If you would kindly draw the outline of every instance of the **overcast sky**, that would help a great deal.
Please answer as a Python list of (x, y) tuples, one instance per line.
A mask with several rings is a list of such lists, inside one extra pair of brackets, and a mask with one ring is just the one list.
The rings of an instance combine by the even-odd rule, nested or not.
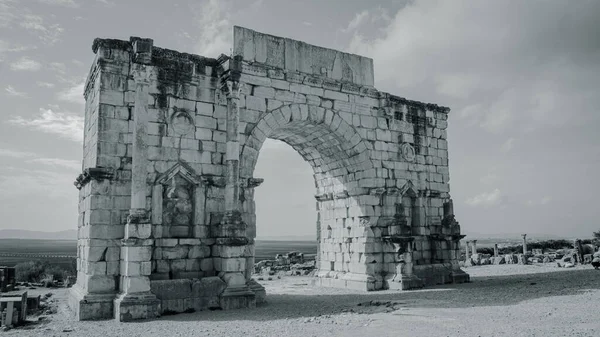
[[(417, 1), (271, 0), (171, 1), (61, 0), (0, 0), (0, 229), (15, 228), (52, 231), (76, 228), (78, 191), (72, 183), (82, 167), (83, 83), (94, 57), (90, 46), (95, 37), (127, 39), (131, 36), (152, 37), (156, 46), (213, 57), (230, 52), (233, 24), (374, 58), (375, 84), (378, 89), (408, 98), (451, 107), (448, 132), (451, 186), (456, 216), (465, 234), (536, 233), (586, 237), (600, 228), (597, 192), (600, 188), (600, 1)], [(287, 145), (274, 141), (265, 144), (254, 175), (265, 179), (265, 183), (256, 189), (258, 236), (314, 235), (316, 218), (313, 181), (310, 167)]]

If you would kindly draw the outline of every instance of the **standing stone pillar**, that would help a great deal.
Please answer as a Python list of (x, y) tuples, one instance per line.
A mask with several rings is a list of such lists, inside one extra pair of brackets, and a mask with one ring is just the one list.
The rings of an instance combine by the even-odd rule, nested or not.
[(523, 254), (526, 255), (527, 253), (527, 246), (526, 235), (528, 234), (522, 234), (523, 242)]
[(475, 254), (477, 254), (477, 240), (472, 240), (472, 255)]
[(222, 83), (222, 91), (226, 91), (227, 103), (226, 140), (226, 176), (225, 199), (225, 212), (220, 223), (213, 227), (213, 235), (216, 239), (217, 250), (220, 254), (215, 259), (215, 269), (227, 285), (220, 299), (221, 308), (225, 310), (230, 309), (256, 307), (256, 295), (249, 285), (250, 277), (250, 268), (246, 268), (246, 264), (253, 255), (253, 242), (247, 237), (246, 230), (247, 225), (243, 222), (240, 209), (240, 187), (239, 164), (240, 153), (239, 140), (239, 111), (238, 107), (240, 86), (239, 79), (241, 74), (242, 58), (236, 55), (233, 59), (223, 56), (218, 60), (228, 70), (221, 79)]
[(494, 257), (498, 257), (498, 244), (496, 244), (498, 243), (494, 244)]
[(147, 150), (148, 118), (147, 104), (148, 100), (149, 73), (145, 65), (134, 64), (134, 79), (136, 83), (135, 103), (133, 117), (134, 124), (133, 135), (131, 208), (125, 228), (125, 236), (121, 243), (120, 280), (120, 292), (114, 302), (115, 318), (120, 321), (125, 321), (158, 317), (159, 300), (150, 291), (150, 284), (151, 262), (153, 241), (151, 237), (151, 222), (146, 209)]
[(466, 241), (465, 244), (466, 242), (465, 249), (465, 262), (469, 260), (470, 257), (469, 252), (470, 241)]

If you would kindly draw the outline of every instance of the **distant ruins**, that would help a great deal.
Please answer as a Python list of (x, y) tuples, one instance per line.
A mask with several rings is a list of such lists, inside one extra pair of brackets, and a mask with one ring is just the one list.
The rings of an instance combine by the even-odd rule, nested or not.
[(68, 299), (79, 320), (114, 318), (123, 321), (155, 317), (163, 313), (218, 308), (225, 309), (250, 308), (265, 300), (265, 289), (250, 277), (254, 267), (254, 239), (256, 235), (254, 191), (263, 180), (252, 175), (264, 139), (279, 139), (291, 145), (313, 167), (316, 191), (318, 249), (315, 282), (321, 285), (369, 290), (418, 288), (429, 285), (468, 281), (469, 277), (459, 267), (461, 228), (455, 220), (449, 192), (448, 145), (445, 137), (449, 108), (409, 100), (374, 89), (373, 59), (234, 27), (233, 54), (215, 59), (155, 47), (151, 39), (133, 37), (128, 41), (96, 38), (92, 47), (96, 56), (85, 85), (85, 119), (83, 171), (75, 182), (80, 191), (78, 234), (78, 276)]

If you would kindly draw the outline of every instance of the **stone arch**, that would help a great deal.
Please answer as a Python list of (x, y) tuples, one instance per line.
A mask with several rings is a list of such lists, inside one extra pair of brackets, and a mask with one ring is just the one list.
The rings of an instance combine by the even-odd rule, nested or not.
[[(377, 267), (366, 264), (374, 259), (361, 248), (351, 246), (365, 236), (366, 228), (375, 225), (373, 207), (379, 207), (379, 203), (369, 202), (369, 193), (374, 184), (375, 175), (375, 166), (370, 157), (371, 143), (362, 138), (355, 128), (340, 117), (335, 110), (308, 104), (290, 104), (266, 111), (259, 116), (257, 123), (248, 126), (244, 135), (240, 159), (240, 175), (245, 178), (251, 178), (263, 143), (268, 138), (280, 140), (291, 146), (309, 163), (313, 170), (316, 189), (317, 209), (317, 265), (321, 282), (331, 286), (333, 282), (359, 283), (371, 290), (380, 288), (374, 278), (381, 277)], [(254, 195), (252, 189), (246, 189), (243, 193), (242, 209), (244, 210), (249, 231), (248, 236), (255, 237), (256, 233)], [(366, 184), (358, 182), (364, 179), (374, 179)]]
[[(277, 139), (285, 142), (297, 151), (310, 164), (316, 175), (328, 169), (343, 169), (344, 165), (349, 172), (356, 172), (373, 168), (373, 164), (369, 157), (367, 150), (372, 148), (371, 144), (363, 140), (359, 133), (334, 110), (308, 104), (290, 104), (262, 113), (257, 122), (247, 129), (241, 152), (241, 177), (251, 177), (262, 145), (267, 138)], [(327, 161), (326, 155), (331, 155), (332, 161)]]

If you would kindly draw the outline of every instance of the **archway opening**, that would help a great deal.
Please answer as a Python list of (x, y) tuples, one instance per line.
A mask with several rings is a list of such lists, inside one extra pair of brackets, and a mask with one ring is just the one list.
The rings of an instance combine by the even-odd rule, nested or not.
[(315, 207), (315, 187), (312, 167), (293, 148), (284, 142), (272, 139), (267, 139), (261, 149), (254, 173), (256, 177), (266, 178), (255, 192), (256, 214), (256, 231), (255, 262), (274, 259), (279, 254), (283, 255), (294, 252), (301, 253), (304, 261), (311, 261), (315, 259), (317, 250), (317, 235), (316, 231), (317, 213)]
[[(271, 143), (268, 138), (286, 143), (309, 165), (313, 175), (313, 193), (311, 203), (316, 206), (316, 226), (307, 224), (307, 228), (312, 228), (316, 231), (317, 250), (315, 259), (318, 278), (344, 282), (373, 283), (372, 276), (381, 274), (381, 262), (372, 262), (371, 253), (365, 253), (366, 247), (371, 245), (365, 238), (374, 237), (369, 222), (374, 213), (364, 211), (380, 203), (378, 196), (368, 195), (370, 190), (366, 185), (370, 185), (375, 174), (373, 166), (367, 154), (367, 146), (353, 127), (340, 118), (336, 112), (319, 107), (303, 104), (293, 104), (263, 114), (257, 123), (246, 131), (241, 157), (240, 175), (244, 178), (256, 177), (268, 180), (269, 176), (260, 176), (256, 170), (259, 154), (267, 144), (266, 151)], [(258, 201), (255, 197), (264, 186), (259, 186), (256, 192), (248, 191), (244, 209), (250, 212), (260, 209), (264, 210), (263, 214), (258, 214), (261, 218), (268, 217), (270, 213), (268, 205), (257, 206)], [(262, 220), (248, 213), (250, 236), (259, 238), (265, 234), (259, 232), (262, 225), (257, 222)], [(270, 159), (265, 165), (279, 167), (283, 158)], [(285, 194), (292, 194), (296, 191), (290, 190)], [(304, 189), (305, 193), (308, 197), (308, 189)], [(300, 203), (308, 205), (304, 199)]]

